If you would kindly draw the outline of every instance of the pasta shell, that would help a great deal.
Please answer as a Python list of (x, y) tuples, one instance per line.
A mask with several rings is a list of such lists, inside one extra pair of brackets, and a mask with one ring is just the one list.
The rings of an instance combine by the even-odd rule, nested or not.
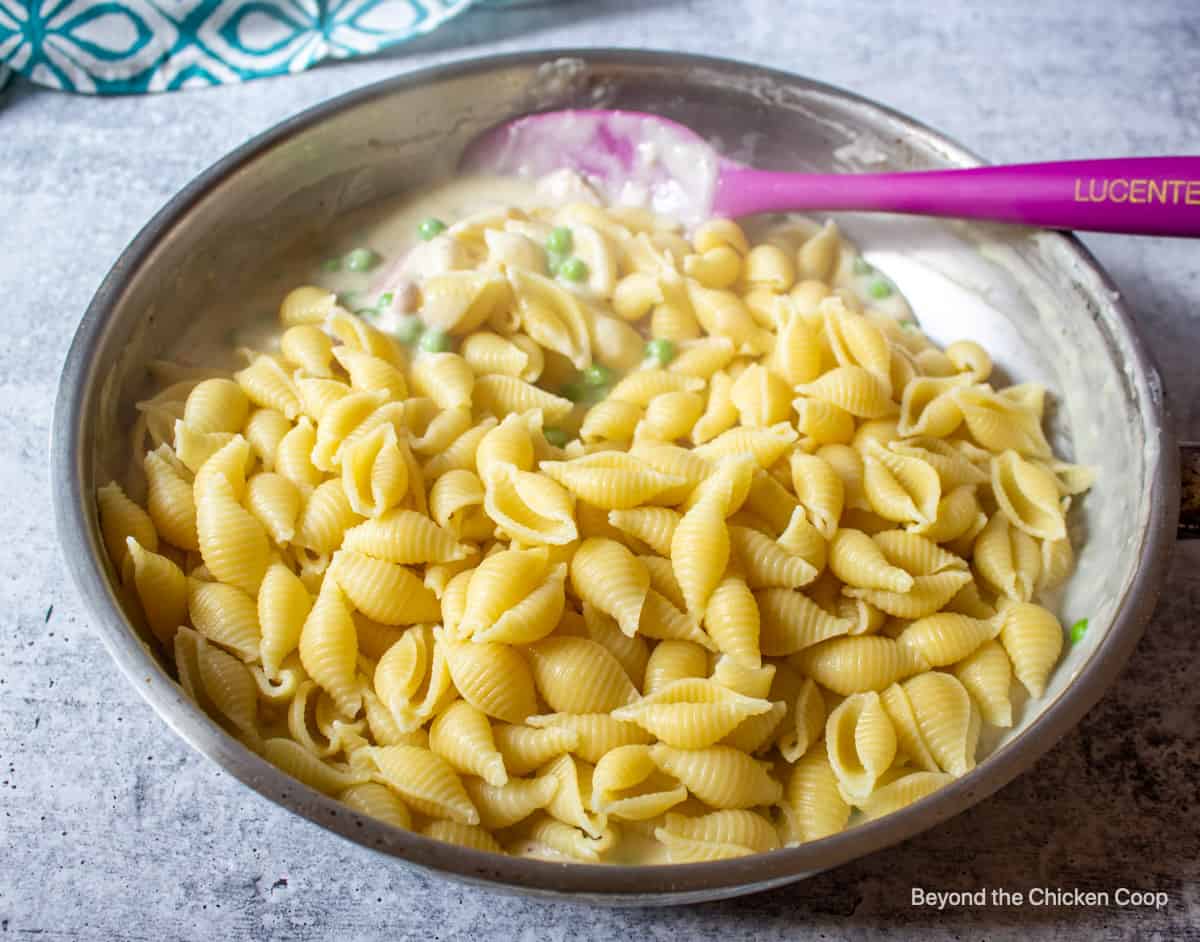
[(631, 637), (636, 634), (643, 607), (649, 588), (649, 575), (640, 561), (625, 546), (610, 540), (590, 538), (582, 543), (572, 558), (570, 570), (572, 588), (583, 601), (612, 616), (625, 634)]
[(826, 726), (826, 740), (830, 764), (843, 794), (852, 801), (862, 800), (871, 794), (879, 777), (890, 767), (896, 755), (898, 737), (876, 691), (851, 695), (829, 714)]
[(788, 779), (783, 801), (789, 845), (822, 839), (842, 831), (847, 825), (852, 809), (842, 796), (834, 773), (825, 750), (810, 750), (795, 763)]
[(560, 424), (573, 412), (574, 405), (571, 401), (517, 378), (500, 374), (489, 374), (478, 378), (475, 384), (475, 405), (479, 411), (500, 417), (515, 413), (519, 414), (540, 409), (547, 424)]
[(814, 746), (823, 733), (827, 719), (825, 702), (816, 683), (806, 677), (797, 693), (790, 712), (791, 723), (784, 723), (783, 732), (778, 740), (779, 752), (788, 763), (795, 763)]
[(867, 498), (875, 512), (887, 519), (903, 523), (931, 525), (936, 519), (942, 494), (940, 479), (935, 469), (919, 459), (894, 453), (873, 440), (865, 450), (863, 487)]
[(321, 760), (298, 743), (285, 738), (271, 738), (263, 743), (263, 758), (309, 787), (334, 797), (352, 786), (363, 784), (366, 778), (363, 773), (339, 769)]
[(592, 806), (592, 766), (578, 761), (568, 754), (553, 760), (540, 770), (539, 775), (553, 778), (559, 784), (546, 810), (551, 817), (594, 838), (603, 837), (607, 825), (607, 815), (588, 811)]
[(972, 439), (987, 450), (996, 453), (1012, 450), (1020, 454), (1038, 457), (1047, 457), (1052, 453), (1041, 428), (1041, 416), (1036, 412), (1025, 408), (1019, 403), (990, 391), (985, 387), (958, 388), (954, 394)]
[(300, 512), (303, 498), (297, 486), (290, 480), (282, 475), (270, 472), (255, 474), (248, 482), (244, 499), (246, 508), (254, 515), (263, 526), (271, 540), (278, 546), (286, 546), (295, 536), (296, 522)]
[(547, 277), (531, 272), (510, 268), (506, 273), (514, 296), (522, 330), (541, 346), (566, 356), (579, 370), (586, 367), (592, 358), (587, 316), (577, 300)]
[(1012, 665), (1004, 649), (998, 641), (988, 640), (973, 653), (952, 668), (952, 672), (969, 692), (981, 711), (983, 721), (993, 726), (1009, 727), (1013, 724), (1010, 691), (1013, 675)]
[(794, 663), (797, 667), (824, 687), (846, 696), (857, 693), (882, 690), (894, 682), (930, 668), (919, 654), (889, 638), (876, 636), (852, 636), (834, 638), (799, 652)]
[(430, 750), (414, 746), (389, 746), (385, 747), (368, 747), (363, 750), (376, 767), (386, 784), (400, 795), (404, 802), (418, 812), (437, 819), (454, 821), (460, 824), (475, 825), (479, 823), (479, 815), (466, 792), (461, 781), (447, 761)]
[(571, 493), (593, 505), (609, 510), (631, 508), (644, 503), (684, 483), (683, 479), (657, 471), (632, 455), (615, 452), (600, 452), (566, 462), (542, 462), (539, 467), (547, 475), (567, 488)]
[(467, 271), (448, 271), (422, 280), (422, 317), (429, 325), (459, 335), (465, 335), (479, 327), (498, 309), (510, 302), (511, 292), (504, 278), (491, 273)]
[(1031, 536), (1046, 540), (1066, 539), (1065, 518), (1054, 477), (1050, 472), (1022, 458), (1015, 451), (1008, 451), (992, 459), (992, 488), (997, 504), (1013, 525)]
[(446, 660), (455, 686), (464, 699), (483, 713), (509, 723), (520, 723), (536, 711), (537, 707), (533, 676), (523, 654), (513, 647), (495, 642), (457, 642), (443, 640), (440, 645), (444, 647)]
[(914, 584), (913, 576), (901, 568), (891, 565), (878, 545), (868, 536), (860, 531), (849, 529), (839, 529), (831, 541), (829, 553), (829, 566), (833, 573), (846, 584), (857, 588), (874, 589), (895, 593), (905, 593), (910, 591)]
[(575, 520), (573, 497), (562, 485), (544, 475), (522, 471), (510, 466), (493, 471), (487, 482), (483, 505), (488, 516), (511, 537), (533, 545), (565, 546), (579, 537), (579, 531)]
[(782, 787), (771, 776), (766, 766), (743, 753), (728, 746), (712, 746), (703, 749), (681, 750), (662, 743), (657, 743), (650, 747), (652, 758), (659, 769), (679, 780), (692, 794), (714, 808), (723, 809), (747, 808), (776, 802), (781, 798)]
[(671, 558), (673, 571), (686, 604), (688, 613), (698, 618), (703, 616), (710, 598), (721, 579), (730, 556), (731, 546), (721, 503), (716, 498), (698, 503), (683, 516), (672, 537)]
[(402, 566), (348, 550), (340, 550), (334, 554), (329, 570), (330, 577), (336, 581), (356, 609), (375, 621), (391, 625), (402, 625), (437, 621), (440, 615), (440, 606), (436, 597), (411, 571)]
[(735, 576), (727, 576), (721, 580), (713, 591), (705, 608), (704, 623), (706, 630), (720, 651), (746, 667), (755, 668), (761, 666), (760, 639), (760, 616), (755, 598), (742, 578)]
[(565, 713), (582, 714), (612, 711), (637, 699), (637, 692), (621, 665), (604, 647), (588, 639), (572, 637), (551, 637), (531, 645), (528, 649), (538, 692), (553, 710)]
[(406, 830), (411, 829), (412, 821), (410, 812), (397, 795), (388, 787), (378, 783), (370, 782), (352, 786), (338, 795), (341, 801), (357, 812)]
[(530, 779), (510, 778), (504, 785), (496, 786), (477, 778), (469, 778), (463, 781), (468, 794), (480, 815), (481, 825), (488, 830), (497, 830), (509, 827), (526, 819), (536, 811), (543, 809), (552, 801), (559, 786), (559, 780), (550, 774)]
[(598, 762), (593, 773), (593, 804), (600, 812), (624, 819), (644, 820), (656, 817), (687, 798), (686, 788), (660, 772), (652, 759), (649, 746), (644, 745), (625, 745), (606, 753)]
[(902, 685), (911, 705), (923, 739), (941, 769), (953, 776), (960, 777), (974, 768), (980, 718), (964, 686), (952, 675), (936, 671), (928, 671), (911, 678)]
[(101, 531), (109, 557), (118, 573), (123, 572), (123, 563), (128, 552), (127, 540), (130, 536), (141, 546), (152, 553), (158, 549), (158, 536), (152, 519), (143, 509), (126, 496), (119, 484), (111, 482), (97, 490), (97, 501)]
[(429, 734), (429, 749), (446, 759), (459, 773), (477, 775), (493, 787), (503, 786), (508, 780), (502, 756), (495, 746), (487, 717), (466, 701), (457, 701), (441, 713), (431, 724)]
[(798, 588), (813, 581), (818, 573), (816, 568), (802, 557), (790, 554), (778, 543), (757, 531), (743, 527), (731, 526), (728, 529), (733, 552), (746, 574), (747, 584), (754, 589), (770, 587)]
[(165, 557), (144, 549), (132, 535), (126, 538), (127, 551), (132, 564), (134, 585), (148, 624), (156, 637), (164, 643), (171, 641), (177, 628), (185, 621), (188, 609), (188, 589), (187, 578), (177, 565)]
[(1001, 622), (999, 640), (1011, 660), (1014, 674), (1032, 697), (1043, 696), (1049, 676), (1061, 653), (1063, 646), (1063, 628), (1054, 614), (1041, 606), (1028, 603), (1018, 603), (1006, 607), (998, 617)]
[(263, 670), (268, 678), (277, 679), (284, 659), (297, 649), (303, 627), (311, 610), (313, 601), (302, 581), (284, 564), (277, 562), (268, 567), (257, 597), (257, 614), (262, 636), (260, 648)]
[(440, 563), (462, 560), (468, 556), (468, 548), (459, 543), (450, 532), (440, 527), (425, 515), (406, 509), (397, 508), (345, 530), (342, 548), (397, 564), (407, 565), (427, 563)]
[(953, 781), (953, 776), (947, 774), (934, 772), (917, 772), (905, 775), (879, 788), (858, 803), (867, 820), (872, 820), (897, 811), (924, 798)]
[(343, 489), (353, 511), (363, 517), (378, 517), (399, 504), (404, 497), (410, 484), (408, 466), (400, 449), (394, 429), (389, 425), (382, 425), (373, 432), (345, 448), (342, 459), (342, 475)]
[(840, 366), (824, 374), (815, 381), (797, 386), (797, 391), (807, 396), (837, 407), (859, 418), (873, 419), (886, 417), (897, 413), (897, 405), (891, 400), (889, 386), (876, 376), (859, 366)]
[(761, 619), (759, 641), (762, 653), (768, 656), (783, 656), (792, 654), (835, 637), (848, 634), (852, 626), (848, 620), (830, 614), (800, 592), (779, 588), (769, 588), (755, 593)]
[(665, 688), (672, 683), (689, 678), (703, 678), (708, 672), (708, 651), (699, 645), (688, 641), (664, 640), (654, 646), (647, 662), (642, 687), (648, 696)]
[(651, 737), (639, 726), (632, 722), (618, 720), (608, 713), (572, 714), (559, 713), (530, 717), (527, 722), (532, 726), (547, 730), (554, 729), (566, 730), (576, 735), (576, 742), (568, 751), (586, 762), (594, 763), (613, 750), (626, 745), (643, 745), (651, 742)]
[(306, 671), (320, 687), (328, 692), (342, 713), (350, 717), (356, 716), (361, 707), (361, 693), (357, 680), (358, 647), (354, 623), (345, 598), (334, 580), (326, 580), (302, 627), (298, 646), (301, 661)]
[[(195, 507), (192, 485), (166, 445), (145, 455), (143, 466), (147, 481), (147, 510), (154, 529), (169, 543), (183, 550), (199, 551)], [(120, 560), (113, 556), (109, 555), (116, 564)], [(138, 528), (145, 531), (144, 525), (139, 523)]]
[(946, 666), (962, 660), (970, 655), (981, 646), (995, 637), (1001, 627), (999, 622), (984, 621), (960, 614), (941, 612), (912, 622), (897, 638), (900, 644), (910, 647), (934, 667)]
[(771, 707), (769, 702), (744, 696), (711, 681), (696, 678), (679, 680), (655, 693), (649, 694), (634, 703), (614, 711), (613, 716), (617, 719), (636, 722), (659, 740), (677, 748), (694, 749), (714, 745), (748, 717), (768, 712)]
[(261, 633), (254, 599), (235, 586), (188, 578), (188, 614), (192, 624), (200, 634), (209, 640), (233, 651), (244, 661), (249, 662), (257, 659), (261, 640)]

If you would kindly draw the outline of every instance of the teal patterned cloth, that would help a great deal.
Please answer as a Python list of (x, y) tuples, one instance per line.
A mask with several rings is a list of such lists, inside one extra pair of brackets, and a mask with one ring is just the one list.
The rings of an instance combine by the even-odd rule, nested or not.
[(325, 58), (346, 58), (369, 54), (428, 32), (472, 6), (477, 0), (0, 0), (0, 88), (8, 78), (6, 66), (41, 85), (88, 94), (134, 94), (240, 82), (254, 78), (298, 72)]

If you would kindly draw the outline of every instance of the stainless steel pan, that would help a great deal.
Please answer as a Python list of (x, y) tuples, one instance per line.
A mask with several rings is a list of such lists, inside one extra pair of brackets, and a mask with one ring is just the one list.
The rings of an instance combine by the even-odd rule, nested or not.
[(169, 350), (183, 327), (216, 296), (253, 283), (265, 253), (300, 244), (347, 210), (414, 187), (452, 168), (462, 146), (480, 129), (524, 110), (590, 104), (653, 111), (681, 120), (760, 166), (817, 171), (954, 167), (979, 163), (974, 154), (906, 117), (824, 84), (746, 64), (665, 53), (591, 50), (485, 58), (410, 74), (349, 94), (288, 120), (229, 155), (186, 187), (150, 222), (112, 268), (84, 317), (64, 367), (53, 425), (57, 523), (67, 562), (103, 641), (128, 679), (179, 735), (251, 789), (334, 832), (402, 861), (457, 878), (522, 892), (612, 903), (663, 904), (729, 897), (789, 883), (903, 840), (968, 809), (1028, 768), (1075, 724), (1112, 682), (1144, 629), (1162, 582), (1179, 515), (1179, 458), (1158, 378), (1116, 289), (1079, 243), (1067, 235), (945, 222), (843, 217), (841, 223), (914, 300), (918, 315), (937, 340), (969, 336), (984, 341), (1011, 379), (1038, 378), (1056, 393), (1055, 444), (1100, 471), (1097, 486), (1072, 512), (1076, 536), (1084, 540), (1077, 571), (1062, 601), (1065, 611), (1091, 616), (1087, 639), (1069, 649), (1048, 691), (969, 776), (897, 814), (802, 847), (720, 863), (642, 868), (570, 865), (500, 858), (423, 838), (356, 813), (289, 778), (225, 734), (182, 694), (162, 656), (123, 613), (103, 551), (93, 499), (95, 487), (124, 466), (133, 401), (146, 391), (145, 363)]

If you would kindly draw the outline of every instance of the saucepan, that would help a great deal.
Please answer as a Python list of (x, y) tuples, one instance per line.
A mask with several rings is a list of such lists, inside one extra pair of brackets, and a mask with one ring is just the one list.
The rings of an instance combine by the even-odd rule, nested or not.
[[(659, 113), (693, 127), (730, 155), (765, 168), (837, 172), (976, 166), (980, 158), (927, 127), (865, 99), (805, 78), (743, 63), (657, 52), (588, 50), (526, 53), (464, 61), (387, 80), (320, 105), (267, 131), (213, 166), (170, 201), (119, 258), (87, 310), (66, 360), (54, 420), (53, 464), (58, 529), (68, 565), (96, 629), (122, 672), (171, 727), (200, 752), (262, 796), (350, 840), (407, 864), (493, 888), (606, 903), (669, 904), (736, 896), (790, 883), (901, 841), (963, 812), (1026, 770), (1074, 726), (1114, 680), (1150, 618), (1180, 521), (1180, 459), (1160, 381), (1118, 290), (1078, 241), (1067, 234), (1013, 227), (847, 214), (838, 223), (909, 297), (925, 330), (941, 343), (965, 336), (984, 343), (1009, 381), (1040, 380), (1050, 388), (1055, 406), (1050, 428), (1058, 452), (1097, 469), (1097, 486), (1071, 513), (1079, 565), (1059, 602), (1067, 613), (1087, 614), (1092, 627), (1057, 668), (1045, 697), (1030, 705), (975, 770), (929, 797), (887, 817), (802, 846), (725, 862), (645, 867), (578, 865), (503, 858), (432, 840), (359, 814), (290, 778), (226, 734), (184, 695), (160, 649), (126, 615), (101, 543), (94, 491), (126, 466), (134, 402), (148, 391), (147, 363), (171, 350), (178, 336), (220, 295), (235, 299), (282, 253), (313, 239), (343, 213), (445, 177), (472, 136), (512, 115), (551, 108), (606, 107)], [(1194, 536), (1200, 523), (1193, 497), (1184, 517)], [(1192, 449), (1181, 463), (1195, 480), (1200, 460)]]

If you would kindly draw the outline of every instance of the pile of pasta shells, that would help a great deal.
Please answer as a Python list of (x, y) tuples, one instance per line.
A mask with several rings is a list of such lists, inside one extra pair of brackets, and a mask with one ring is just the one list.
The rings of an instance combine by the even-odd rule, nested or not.
[[(97, 492), (103, 537), (130, 610), (172, 654), (182, 688), (234, 737), (307, 785), (394, 825), (484, 851), (580, 862), (690, 862), (730, 858), (821, 838), (918, 800), (974, 768), (982, 726), (1010, 727), (1018, 688), (1040, 697), (1065, 643), (1059, 619), (1033, 600), (1065, 579), (1073, 563), (1065, 516), (1071, 499), (1091, 484), (1086, 470), (1055, 459), (1042, 429), (1045, 392), (1040, 386), (993, 387), (988, 352), (969, 340), (939, 350), (915, 326), (898, 296), (863, 290), (880, 279), (833, 226), (791, 220), (766, 228), (753, 246), (737, 223), (714, 219), (686, 237), (674, 223), (643, 211), (579, 204), (555, 209), (486, 211), (435, 236), (441, 259), (408, 294), (424, 322), (451, 335), (452, 352), (412, 351), (320, 287), (302, 286), (283, 299), (278, 347), (242, 352), (246, 366), (233, 372), (157, 363), (164, 389), (140, 404), (131, 475)], [(548, 274), (543, 243), (551, 227), (569, 227), (588, 277), (574, 284)], [(606, 394), (581, 404), (559, 393), (592, 363), (616, 377)], [(648, 359), (647, 338), (670, 343)]]

